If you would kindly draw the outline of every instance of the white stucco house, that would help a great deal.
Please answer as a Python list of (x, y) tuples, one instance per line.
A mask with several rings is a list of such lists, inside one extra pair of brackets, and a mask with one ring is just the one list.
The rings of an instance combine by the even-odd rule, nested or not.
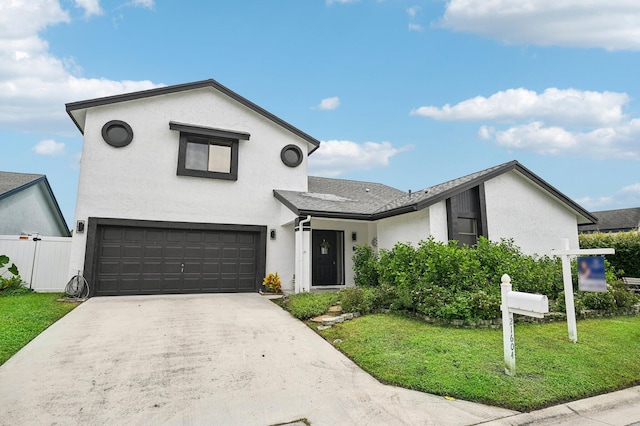
[(595, 222), (595, 217), (516, 161), (510, 162), (410, 194), (378, 183), (311, 177), (307, 173), (308, 157), (321, 145), (319, 141), (215, 81), (204, 81), (66, 104), (67, 111), (84, 137), (70, 269), (70, 275), (80, 270), (89, 281), (93, 295), (114, 295), (207, 292), (257, 292), (266, 273), (279, 272), (284, 289), (299, 291), (353, 285), (352, 255), (355, 245), (366, 244), (389, 249), (397, 242), (415, 243), (430, 236), (442, 241), (453, 239), (472, 245), (481, 234), (491, 239), (512, 238), (525, 252), (542, 254), (559, 247), (560, 238), (569, 238), (572, 247), (578, 247), (577, 224)]
[(25, 235), (36, 234), (41, 236), (62, 237), (70, 237), (70, 232), (48, 181), (45, 175), (9, 172), (0, 172), (0, 235)]

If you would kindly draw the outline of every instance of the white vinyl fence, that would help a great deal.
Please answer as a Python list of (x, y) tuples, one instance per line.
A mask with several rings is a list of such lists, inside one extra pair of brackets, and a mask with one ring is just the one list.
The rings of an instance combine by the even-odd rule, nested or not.
[(38, 292), (63, 292), (69, 279), (69, 266), (72, 237), (49, 237), (5, 235), (0, 235), (0, 255), (7, 255), (10, 259), (10, 263), (15, 263), (23, 280), (28, 283), (29, 287)]

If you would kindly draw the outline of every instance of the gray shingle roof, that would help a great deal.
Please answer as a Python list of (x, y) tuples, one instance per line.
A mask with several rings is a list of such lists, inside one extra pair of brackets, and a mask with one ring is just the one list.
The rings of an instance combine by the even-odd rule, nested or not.
[(599, 232), (620, 232), (632, 230), (637, 230), (640, 224), (640, 207), (635, 208), (631, 208), (592, 212), (592, 214), (598, 218), (598, 223), (591, 225), (582, 225), (579, 227), (579, 231), (585, 233), (601, 231)]
[(423, 209), (513, 169), (544, 190), (557, 198), (580, 216), (578, 223), (593, 223), (597, 219), (583, 208), (516, 161), (512, 161), (411, 193), (407, 193), (382, 184), (315, 177), (310, 177), (308, 192), (283, 191), (275, 190), (273, 195), (296, 214), (349, 219), (376, 220)]
[(358, 181), (315, 177), (309, 176), (308, 181), (308, 192), (302, 192), (275, 190), (273, 195), (294, 211), (305, 212), (323, 212), (325, 216), (358, 217), (371, 215), (390, 200), (403, 196), (404, 192), (383, 184)]
[(8, 196), (23, 187), (25, 187), (43, 178), (45, 175), (37, 174), (31, 174), (8, 172), (0, 172), (0, 199)]

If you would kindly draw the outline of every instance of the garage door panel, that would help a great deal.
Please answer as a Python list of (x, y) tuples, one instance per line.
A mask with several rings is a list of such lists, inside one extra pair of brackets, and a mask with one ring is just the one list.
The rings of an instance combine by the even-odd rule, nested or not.
[(224, 247), (222, 250), (222, 258), (225, 259), (237, 259), (238, 257), (238, 248), (232, 247)]
[(167, 231), (166, 237), (166, 241), (171, 242), (183, 242), (185, 239), (185, 235), (184, 231)]
[(205, 261), (205, 263), (203, 263), (203, 267), (202, 269), (203, 273), (208, 274), (218, 274), (220, 271), (220, 263), (216, 262)]
[(122, 252), (121, 256), (125, 258), (142, 258), (144, 254), (144, 247), (140, 245), (125, 245), (122, 250)]
[(185, 236), (185, 240), (188, 242), (201, 242), (203, 239), (203, 233), (201, 232), (187, 232)]
[(144, 294), (256, 291), (262, 278), (258, 276), (259, 256), (265, 256), (258, 246), (261, 240), (259, 231), (241, 231), (146, 228), (137, 222), (131, 226), (98, 225), (95, 266), (95, 295)]
[(120, 267), (120, 263), (112, 261), (113, 262), (103, 261), (99, 263), (99, 265), (98, 270), (101, 275), (116, 275), (119, 273)]
[(142, 273), (143, 269), (143, 265), (144, 264), (139, 261), (137, 262), (122, 262), (121, 265), (121, 269), (120, 271), (121, 275), (136, 275), (136, 278)]
[(105, 258), (112, 257), (119, 258), (121, 255), (121, 246), (119, 245), (105, 244), (100, 248), (99, 253), (101, 258)]
[(227, 243), (236, 244), (238, 239), (238, 235), (234, 233), (224, 233), (223, 236), (222, 241), (223, 243)]
[(166, 246), (165, 249), (165, 258), (178, 258), (182, 259), (184, 256), (184, 248), (180, 246), (176, 246), (172, 245), (170, 246)]
[(241, 244), (254, 245), (256, 242), (256, 235), (252, 234), (240, 234), (238, 238), (238, 242)]
[(153, 258), (162, 258), (163, 256), (164, 251), (163, 250), (163, 246), (157, 245), (149, 246), (147, 245), (144, 249), (144, 256), (146, 259)]
[(197, 259), (202, 259), (203, 257), (203, 247), (199, 246), (189, 246), (185, 248), (184, 253), (184, 257), (188, 259), (194, 258)]
[(123, 229), (121, 228), (105, 228), (104, 230), (103, 228), (102, 240), (105, 241), (122, 241)]
[(130, 228), (125, 230), (123, 239), (126, 241), (132, 242), (136, 241), (140, 241), (144, 240), (145, 231), (141, 229)]
[(255, 255), (255, 250), (252, 248), (240, 248), (239, 251), (239, 258), (242, 259), (254, 259), (256, 254)]
[(145, 241), (150, 242), (164, 242), (165, 240), (165, 232), (161, 230), (147, 230), (145, 234)]
[(234, 275), (238, 273), (238, 264), (236, 263), (232, 263), (224, 262), (226, 263), (222, 263), (221, 272), (221, 273), (226, 274), (232, 274)]
[(206, 246), (204, 249), (203, 258), (206, 259), (219, 259), (221, 255), (221, 248), (219, 247), (214, 247)]
[(255, 274), (255, 265), (252, 263), (241, 263), (238, 268), (238, 272), (241, 274), (247, 274), (251, 275)]

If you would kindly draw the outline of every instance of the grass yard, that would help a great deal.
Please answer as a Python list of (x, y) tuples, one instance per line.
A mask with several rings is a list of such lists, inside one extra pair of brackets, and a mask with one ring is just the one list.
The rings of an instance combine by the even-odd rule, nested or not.
[(364, 369), (383, 382), (416, 390), (523, 411), (530, 411), (551, 405), (613, 391), (640, 383), (640, 316), (578, 321), (578, 344), (569, 343), (566, 323), (534, 324), (516, 324), (515, 329), (517, 374), (514, 378), (504, 374), (502, 329), (461, 329), (432, 326), (418, 320), (390, 314), (364, 316), (319, 332), (324, 337), (334, 345)]
[(62, 296), (56, 293), (30, 293), (18, 295), (0, 297), (0, 366), (30, 341), (52, 324), (76, 307), (76, 303), (65, 303), (55, 301)]

